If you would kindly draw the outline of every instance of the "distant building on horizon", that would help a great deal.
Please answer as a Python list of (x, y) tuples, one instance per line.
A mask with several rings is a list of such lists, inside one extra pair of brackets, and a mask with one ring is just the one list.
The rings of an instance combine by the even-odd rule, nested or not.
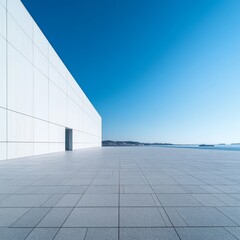
[(20, 0), (2, 0), (0, 3), (0, 160), (71, 150), (90, 147), (97, 147), (101, 146), (102, 138), (102, 121), (100, 116), (68, 70), (46, 38), (23, 5)]

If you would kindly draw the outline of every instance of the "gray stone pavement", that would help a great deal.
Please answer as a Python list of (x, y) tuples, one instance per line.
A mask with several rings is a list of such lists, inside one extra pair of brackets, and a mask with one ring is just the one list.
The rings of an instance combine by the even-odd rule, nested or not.
[(156, 147), (139, 147), (103, 148), (88, 149), (70, 152), (45, 155), (5, 161), (0, 161), (0, 240), (132, 240), (232, 240), (240, 239), (240, 152), (190, 149), (180, 149)]

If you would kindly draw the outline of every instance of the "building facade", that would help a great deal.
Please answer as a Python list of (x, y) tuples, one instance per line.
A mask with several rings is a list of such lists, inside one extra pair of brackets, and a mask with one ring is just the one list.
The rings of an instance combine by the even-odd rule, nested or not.
[(0, 0), (0, 160), (43, 154), (81, 148), (101, 146), (101, 118), (89, 100), (74, 79), (61, 60), (21, 2), (20, 0)]

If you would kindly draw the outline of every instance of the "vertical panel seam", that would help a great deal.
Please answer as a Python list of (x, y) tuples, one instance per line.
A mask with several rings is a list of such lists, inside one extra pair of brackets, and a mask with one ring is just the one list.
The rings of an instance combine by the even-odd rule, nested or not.
[(33, 69), (33, 147), (32, 145), (33, 149), (33, 155), (35, 155), (35, 143), (34, 145), (35, 139), (35, 105), (34, 107), (35, 101), (34, 102), (35, 98), (34, 88), (35, 84), (35, 73), (34, 75), (35, 70), (35, 66), (34, 51), (34, 20), (33, 22), (33, 27), (32, 32), (33, 30), (32, 36), (33, 40), (32, 38), (32, 45), (33, 43), (32, 47), (33, 55), (32, 53)]
[(6, 126), (5, 124), (6, 128), (6, 144), (5, 149), (6, 159), (8, 159), (8, 40), (7, 42), (8, 36), (8, 16), (7, 18), (8, 13), (7, 8), (8, 10), (8, 0), (6, 0), (6, 10), (5, 8), (6, 14), (6, 55), (5, 59), (6, 63), (6, 73), (5, 77), (6, 87), (5, 89), (6, 93)]
[(48, 153), (50, 153), (50, 120), (49, 115), (50, 97), (50, 93), (49, 95), (50, 91), (50, 62), (49, 49), (49, 45), (47, 45), (48, 53), (48, 74), (47, 78), (48, 82), (48, 88), (47, 92), (48, 90), (47, 96), (48, 94), (48, 104), (47, 109), (48, 107), (47, 111), (48, 117), (47, 115), (48, 123)]

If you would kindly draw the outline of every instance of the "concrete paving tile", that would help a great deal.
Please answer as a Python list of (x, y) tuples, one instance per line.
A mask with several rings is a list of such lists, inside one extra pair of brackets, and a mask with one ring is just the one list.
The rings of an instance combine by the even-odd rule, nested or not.
[(87, 231), (86, 238), (83, 240), (97, 240), (118, 240), (118, 229), (116, 228), (89, 228)]
[(201, 206), (203, 205), (189, 194), (157, 194), (157, 196), (159, 200), (163, 207), (164, 206)]
[(138, 185), (147, 186), (148, 184), (148, 182), (144, 179), (135, 179), (132, 178), (128, 179), (121, 179), (120, 181), (120, 185)]
[(3, 240), (25, 240), (25, 239), (32, 230), (31, 228), (0, 228), (0, 239)]
[(22, 187), (18, 192), (17, 190), (16, 194), (34, 194), (40, 191), (43, 187), (44, 186), (26, 186)]
[(88, 186), (72, 186), (67, 193), (70, 194), (82, 194), (86, 192), (84, 191), (86, 191)]
[[(55, 186), (59, 185), (61, 181), (62, 180), (56, 179), (47, 179), (45, 174), (45, 179), (40, 179), (32, 183), (31, 185), (42, 186), (44, 187), (42, 188), (46, 188), (53, 186), (55, 190)], [(53, 171), (50, 172), (52, 176), (57, 170)], [(47, 192), (48, 193), (53, 193), (51, 192)], [(45, 192), (43, 192), (43, 193), (47, 193)], [(48, 188), (50, 189), (52, 188)]]
[(226, 206), (226, 203), (225, 203), (218, 198), (212, 194), (193, 194), (191, 195), (195, 198), (205, 206)]
[(117, 227), (118, 225), (118, 209), (116, 208), (98, 208), (94, 207), (96, 208), (75, 208), (70, 215), (64, 224), (63, 227)]
[(222, 193), (224, 192), (218, 189), (213, 186), (207, 185), (202, 186), (200, 187), (204, 189), (209, 193), (213, 193), (211, 194), (218, 193)]
[(62, 185), (70, 186), (74, 186), (75, 184), (75, 186), (84, 185), (88, 185), (92, 182), (92, 178), (90, 179), (85, 179), (71, 180), (67, 180), (63, 181)]
[[(237, 176), (237, 180), (235, 180), (234, 178), (234, 185), (231, 187), (235, 190), (239, 192), (237, 193), (240, 193), (240, 185), (239, 187), (240, 179), (238, 175)], [(230, 175), (229, 179), (231, 177)], [(237, 181), (237, 184), (236, 182)]]
[(175, 228), (121, 228), (120, 231), (120, 240), (180, 240), (177, 235), (174, 229)]
[(0, 208), (0, 227), (7, 227), (11, 225), (15, 222), (26, 213), (29, 209), (30, 208)]
[(154, 179), (148, 179), (148, 183), (153, 186), (155, 185), (159, 185), (164, 186), (164, 185), (168, 186), (173, 185), (173, 186), (178, 185), (180, 184), (176, 181), (172, 179), (166, 179), (168, 180), (162, 179), (156, 179), (152, 178)]
[(219, 199), (223, 202), (228, 206), (237, 207), (235, 206), (240, 206), (240, 200), (234, 197), (234, 193), (233, 196), (229, 194), (214, 194), (215, 197)]
[(120, 206), (122, 207), (131, 206), (129, 207), (144, 206), (148, 206), (155, 207), (156, 205), (156, 204), (151, 194), (121, 194), (120, 197)]
[(159, 208), (151, 207), (133, 207), (123, 208), (124, 207), (120, 208), (120, 226), (123, 227), (161, 227), (166, 226), (165, 222), (158, 209)]
[[(188, 226), (207, 227), (207, 226), (211, 227), (216, 226), (237, 226), (235, 225), (237, 224), (224, 214), (217, 210), (216, 208), (212, 207), (176, 207), (175, 210), (178, 214), (183, 220), (186, 224)], [(180, 226), (175, 222), (175, 218), (172, 218), (170, 214), (169, 215), (170, 219), (174, 226)], [(166, 210), (168, 212), (167, 207)]]
[(66, 194), (56, 203), (55, 207), (72, 207), (76, 206), (76, 205), (81, 197), (82, 197), (82, 194)]
[(80, 200), (77, 205), (77, 207), (117, 207), (118, 205), (118, 194), (84, 194)]
[(161, 203), (160, 202), (155, 194), (152, 194), (152, 196), (156, 205), (156, 206), (161, 207), (162, 207)]
[(72, 208), (52, 208), (47, 214), (41, 221), (37, 226), (38, 227), (61, 227), (62, 225), (65, 221), (72, 210)]
[(58, 230), (58, 228), (35, 228), (28, 236), (26, 239), (27, 240), (53, 240)]
[(218, 207), (218, 208), (221, 212), (227, 216), (239, 225), (240, 225), (240, 207)]
[(47, 208), (32, 208), (25, 214), (14, 223), (11, 227), (30, 227), (34, 228), (43, 218), (49, 211), (51, 209)]
[(238, 190), (234, 188), (234, 186), (219, 185), (215, 185), (217, 186), (213, 186), (218, 189), (224, 193), (234, 194), (235, 193), (239, 193), (239, 191)]
[(64, 194), (53, 194), (52, 196), (51, 194), (51, 198), (50, 196), (47, 201), (46, 201), (40, 206), (43, 207), (54, 207), (57, 203), (58, 202), (63, 198)]
[(174, 207), (166, 207), (164, 208), (166, 212), (166, 213), (170, 220), (174, 227), (175, 226), (180, 226), (184, 227), (188, 225), (187, 224), (178, 212), (176, 208)]
[(227, 227), (226, 229), (233, 235), (238, 239), (240, 239), (240, 227)]
[(117, 194), (119, 191), (119, 186), (89, 186), (89, 187), (86, 192), (86, 194)]
[(199, 194), (203, 193), (207, 193), (209, 192), (205, 189), (201, 187), (203, 186), (183, 186), (183, 189), (185, 189), (187, 193), (194, 193), (198, 194), (199, 192)]
[(116, 185), (114, 186), (119, 186), (119, 182), (118, 179), (112, 179), (114, 180), (108, 179), (94, 179), (92, 183), (90, 184), (93, 186), (105, 186), (103, 185), (108, 186), (112, 186)]
[(200, 185), (204, 185), (204, 182), (194, 177), (187, 175), (186, 176), (174, 177), (174, 180), (180, 184), (183, 185), (194, 185), (198, 186)]
[(181, 186), (173, 186), (169, 185), (171, 186), (152, 186), (153, 189), (155, 193), (177, 193), (175, 194), (180, 193), (187, 193), (186, 189), (185, 191)]
[(177, 231), (181, 239), (182, 240), (225, 240), (236, 240), (236, 238), (224, 228), (214, 227), (213, 228), (209, 227), (204, 227), (200, 228), (176, 228)]
[(4, 195), (0, 195), (0, 201), (8, 197), (9, 197), (9, 195), (3, 194)]
[(40, 207), (45, 201), (49, 199), (50, 195), (12, 195), (0, 201), (0, 207)]
[(132, 193), (141, 194), (139, 193), (146, 194), (152, 194), (153, 192), (152, 188), (149, 186), (124, 186), (124, 193), (127, 193), (125, 194), (129, 193), (134, 194)]
[(164, 208), (163, 207), (159, 207), (158, 209), (160, 213), (162, 218), (163, 218), (164, 221), (166, 226), (168, 227), (172, 227), (172, 224)]
[(240, 194), (230, 194), (230, 196), (234, 197), (236, 199), (240, 200)]
[(61, 194), (61, 193), (63, 194), (68, 192), (71, 188), (71, 186), (46, 186), (44, 187), (38, 191), (38, 194)]
[(54, 239), (55, 240), (84, 240), (86, 233), (87, 229), (85, 228), (61, 228)]
[(0, 185), (0, 194), (11, 194), (15, 193), (21, 189), (22, 188), (24, 187), (22, 186), (18, 186), (4, 185)]

